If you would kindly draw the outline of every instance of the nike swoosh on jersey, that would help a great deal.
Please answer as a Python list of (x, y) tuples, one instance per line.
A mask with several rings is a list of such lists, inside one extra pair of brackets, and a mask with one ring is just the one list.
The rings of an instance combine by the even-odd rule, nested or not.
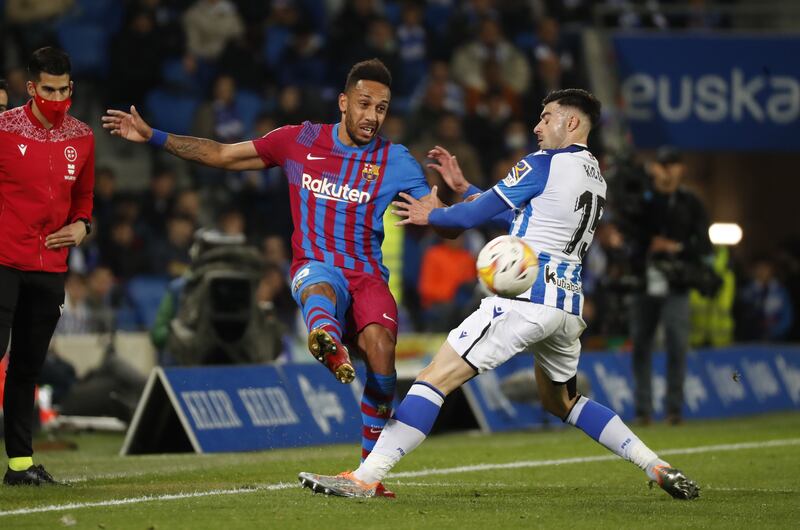
[(306, 160), (323, 160), (327, 157), (317, 157), (313, 156), (309, 153), (308, 153), (306, 158), (308, 159)]
[(397, 324), (397, 321), (394, 319), (390, 317), (385, 313), (383, 313), (383, 317), (391, 321), (396, 324)]

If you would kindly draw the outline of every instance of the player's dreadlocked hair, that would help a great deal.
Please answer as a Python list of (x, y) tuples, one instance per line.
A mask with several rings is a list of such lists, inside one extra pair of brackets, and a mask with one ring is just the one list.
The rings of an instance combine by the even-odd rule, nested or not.
[(600, 119), (601, 103), (593, 94), (585, 90), (571, 88), (551, 91), (542, 102), (543, 107), (551, 102), (558, 102), (559, 105), (577, 108), (589, 117), (592, 129), (598, 124)]
[(383, 62), (376, 58), (372, 58), (355, 64), (351, 69), (348, 74), (345, 86), (345, 93), (361, 80), (375, 81), (385, 85), (391, 88), (392, 80), (391, 74)]

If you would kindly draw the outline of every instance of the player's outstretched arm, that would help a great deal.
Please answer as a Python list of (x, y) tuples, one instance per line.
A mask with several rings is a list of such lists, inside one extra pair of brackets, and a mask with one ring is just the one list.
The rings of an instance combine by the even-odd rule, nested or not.
[(394, 208), (393, 213), (403, 218), (395, 224), (399, 226), (408, 224), (437, 226), (445, 228), (462, 229), (472, 228), (488, 222), (498, 215), (508, 212), (509, 208), (494, 192), (489, 191), (482, 194), (475, 200), (461, 203), (445, 208), (439, 208), (431, 201), (420, 201), (405, 193), (398, 194), (404, 201), (392, 201)]
[(113, 135), (137, 143), (150, 143), (162, 147), (172, 154), (186, 160), (195, 161), (205, 165), (234, 171), (260, 169), (264, 168), (265, 164), (258, 154), (252, 142), (248, 141), (232, 144), (224, 144), (208, 139), (170, 134), (155, 130), (146, 123), (133, 105), (128, 113), (110, 108), (102, 119), (103, 127)]

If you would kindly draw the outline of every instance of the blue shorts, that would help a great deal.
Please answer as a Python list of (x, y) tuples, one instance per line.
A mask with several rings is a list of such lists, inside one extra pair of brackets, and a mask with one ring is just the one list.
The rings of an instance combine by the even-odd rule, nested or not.
[(328, 283), (333, 289), (336, 296), (336, 319), (344, 326), (347, 310), (352, 302), (348, 287), (348, 283), (341, 270), (326, 263), (315, 261), (310, 261), (298, 269), (292, 280), (291, 285), (292, 295), (298, 306), (302, 308), (301, 295), (304, 289), (309, 286), (320, 283)]
[(397, 306), (386, 282), (377, 275), (336, 267), (323, 262), (309, 261), (297, 270), (291, 282), (292, 295), (298, 305), (302, 308), (301, 297), (304, 288), (319, 283), (327, 283), (333, 288), (336, 298), (336, 319), (342, 324), (344, 337), (353, 338), (370, 324), (377, 324), (389, 330), (393, 336), (397, 336)]

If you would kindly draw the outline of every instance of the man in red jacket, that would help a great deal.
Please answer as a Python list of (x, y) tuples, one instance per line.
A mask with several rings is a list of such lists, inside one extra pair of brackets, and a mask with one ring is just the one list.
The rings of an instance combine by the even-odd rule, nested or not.
[(56, 482), (42, 466), (33, 464), (32, 435), (35, 384), (64, 304), (64, 275), (69, 247), (79, 245), (90, 230), (94, 177), (94, 140), (92, 131), (87, 125), (68, 115), (73, 87), (70, 77), (71, 66), (68, 56), (58, 49), (47, 47), (34, 51), (29, 62), (27, 90), (31, 100), (25, 105), (0, 114), (0, 358), (11, 336), (10, 352), (3, 401), (6, 450), (10, 461), (2, 483), (9, 485), (37, 485)]

